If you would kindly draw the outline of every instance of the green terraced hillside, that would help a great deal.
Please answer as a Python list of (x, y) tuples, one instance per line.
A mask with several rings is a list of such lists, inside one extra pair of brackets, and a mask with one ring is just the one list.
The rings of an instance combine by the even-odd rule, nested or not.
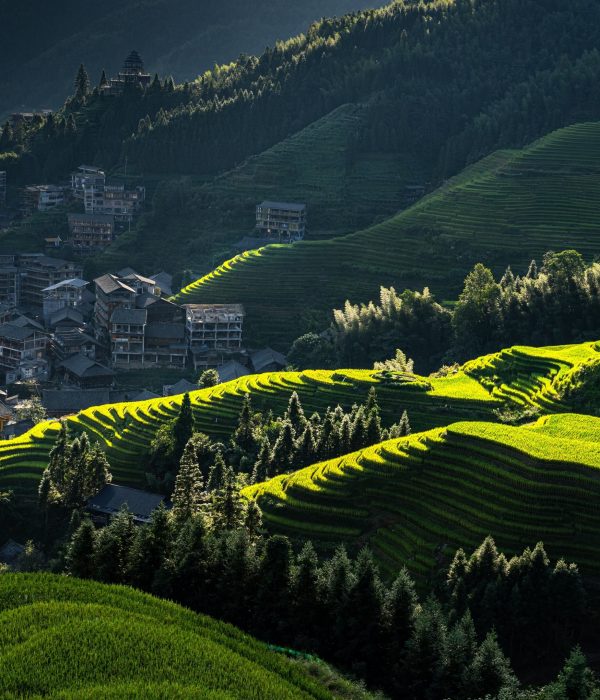
[[(387, 218), (406, 206), (406, 186), (423, 181), (423, 176), (414, 158), (391, 154), (361, 154), (348, 161), (348, 141), (363, 126), (368, 108), (359, 104), (346, 104), (264, 152), (250, 158), (239, 166), (207, 183), (198, 183), (183, 191), (185, 205), (170, 209), (168, 215), (156, 220), (150, 218), (132, 231), (124, 234), (95, 261), (102, 270), (116, 269), (130, 263), (132, 255), (141, 267), (149, 269), (162, 265), (165, 236), (171, 243), (169, 263), (172, 269), (187, 269), (209, 261), (207, 244), (215, 250), (231, 251), (231, 244), (252, 233), (255, 225), (255, 205), (265, 199), (306, 202), (309, 210), (308, 226), (310, 239), (344, 234)], [(2, 243), (6, 247), (15, 238), (15, 234)]]
[(176, 296), (180, 302), (243, 302), (247, 311), (246, 328), (251, 341), (285, 347), (314, 322), (316, 309), (320, 314), (324, 326), (333, 308), (341, 308), (348, 296), (355, 304), (377, 298), (380, 285), (417, 289), (427, 286), (441, 299), (455, 298), (469, 269), (477, 262), (485, 262), (499, 274), (509, 264), (521, 272), (532, 258), (540, 259), (545, 251), (575, 248), (590, 259), (600, 251), (600, 122), (579, 124), (554, 132), (522, 150), (497, 152), (460, 174), (407, 210), (375, 227), (333, 240), (297, 243), (293, 246), (274, 245), (236, 257), (184, 289)]
[(309, 537), (322, 545), (342, 539), (354, 545), (369, 543), (385, 568), (394, 571), (404, 564), (417, 576), (426, 577), (437, 563), (446, 563), (459, 546), (471, 551), (490, 533), (503, 551), (513, 554), (542, 539), (551, 557), (577, 561), (584, 575), (599, 575), (600, 567), (597, 554), (600, 543), (600, 418), (571, 414), (547, 416), (523, 428), (483, 422), (464, 422), (387, 442), (249, 487), (242, 493), (257, 500), (269, 531)]
[[(283, 413), (292, 392), (297, 391), (307, 413), (320, 412), (339, 403), (348, 409), (356, 402), (364, 402), (371, 386), (376, 386), (384, 420), (390, 424), (398, 420), (403, 410), (408, 410), (411, 422), (416, 428), (425, 429), (459, 419), (489, 418), (493, 409), (502, 405), (477, 380), (463, 373), (440, 379), (428, 380), (429, 387), (414, 377), (399, 376), (381, 379), (375, 371), (340, 370), (328, 371), (282, 372), (248, 376), (216, 387), (192, 392), (191, 396), (196, 429), (217, 437), (228, 438), (237, 421), (245, 393), (251, 394), (254, 408), (260, 410), (272, 409), (279, 414)], [(182, 399), (182, 395), (139, 402), (113, 404), (90, 408), (68, 418), (69, 428), (76, 432), (87, 430), (92, 440), (98, 440), (105, 446), (116, 482), (137, 485), (145, 484), (144, 456), (157, 429), (164, 422), (177, 416)], [(60, 426), (56, 420), (38, 425), (30, 432), (16, 439), (0, 443), (0, 489), (9, 488), (20, 494), (33, 494)]]
[[(585, 362), (600, 359), (600, 344), (585, 343), (580, 345), (543, 348), (516, 347), (467, 363), (462, 371), (439, 378), (421, 378), (414, 375), (384, 374), (370, 370), (282, 372), (253, 375), (211, 388), (199, 390), (191, 394), (196, 429), (217, 438), (227, 438), (235, 426), (245, 393), (250, 393), (255, 410), (273, 409), (276, 414), (283, 413), (292, 392), (297, 391), (307, 414), (339, 404), (348, 409), (356, 402), (364, 402), (371, 385), (376, 388), (384, 422), (390, 424), (397, 421), (403, 410), (407, 409), (413, 430), (426, 430), (463, 420), (495, 420), (495, 409), (534, 407), (545, 413), (564, 412), (570, 410), (554, 389), (554, 383)], [(93, 440), (98, 440), (105, 446), (116, 482), (137, 485), (144, 484), (144, 456), (158, 427), (178, 414), (182, 396), (93, 407), (67, 419), (69, 427), (74, 432), (86, 430)], [(22, 437), (0, 443), (0, 489), (14, 489), (16, 493), (31, 496), (34, 492), (59, 428), (57, 420), (38, 425)]]
[(57, 698), (204, 698), (211, 700), (329, 699), (335, 697), (302, 670), (300, 666), (231, 626), (126, 587), (112, 586), (54, 575), (3, 574), (0, 579), (0, 686), (3, 698), (49, 697)]

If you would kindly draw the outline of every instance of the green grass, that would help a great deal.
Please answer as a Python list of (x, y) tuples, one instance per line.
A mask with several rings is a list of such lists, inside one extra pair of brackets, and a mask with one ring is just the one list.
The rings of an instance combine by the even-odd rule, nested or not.
[[(225, 384), (191, 393), (196, 430), (205, 432), (215, 439), (228, 439), (237, 421), (245, 393), (251, 394), (254, 409), (282, 414), (293, 391), (298, 392), (307, 415), (341, 404), (348, 411), (354, 403), (364, 402), (371, 386), (376, 388), (384, 424), (390, 425), (398, 420), (403, 410), (407, 410), (413, 430), (424, 431), (458, 421), (495, 420), (495, 410), (507, 407), (514, 409), (534, 408), (542, 414), (567, 412), (570, 408), (555, 391), (555, 383), (591, 358), (600, 358), (599, 345), (594, 342), (579, 345), (539, 348), (515, 347), (467, 363), (461, 371), (441, 378), (422, 378), (418, 381), (408, 381), (401, 375), (386, 376), (372, 370), (309, 370), (302, 372), (278, 372), (246, 376)], [(182, 395), (141, 401), (90, 407), (66, 420), (72, 432), (87, 431), (92, 440), (98, 440), (106, 450), (116, 482), (140, 486), (145, 484), (145, 458), (151, 441), (160, 425), (177, 416)], [(57, 420), (37, 425), (31, 432), (13, 440), (0, 442), (0, 490), (11, 489), (28, 499), (33, 495), (59, 428)]]
[(508, 554), (519, 552), (534, 541), (543, 540), (550, 555), (577, 561), (584, 575), (600, 574), (597, 552), (600, 545), (600, 515), (597, 504), (600, 493), (600, 417), (565, 414), (542, 418), (533, 425), (516, 427), (486, 422), (463, 422), (387, 442), (250, 487), (242, 493), (257, 500), (269, 531), (309, 537), (322, 546), (341, 539), (353, 546), (369, 543), (385, 569), (393, 572), (404, 564), (417, 577), (428, 577), (436, 564), (445, 563), (458, 547), (473, 549), (490, 533)]
[(516, 271), (524, 270), (532, 257), (539, 260), (548, 249), (576, 248), (590, 260), (598, 252), (598, 219), (600, 212), (600, 122), (578, 124), (556, 131), (522, 150), (497, 152), (469, 168), (406, 211), (364, 231), (331, 240), (299, 243), (292, 247), (274, 245), (236, 257), (184, 289), (176, 298), (182, 302), (243, 302), (247, 311), (246, 325), (249, 341), (286, 348), (292, 340), (316, 322), (325, 325), (333, 308), (340, 308), (349, 296), (353, 302), (366, 302), (377, 297), (380, 285), (417, 289), (428, 285), (440, 299), (456, 298), (467, 273), (476, 262), (485, 262), (498, 274), (510, 263)]
[(45, 697), (66, 698), (204, 698), (211, 700), (251, 700), (333, 698), (332, 694), (305, 673), (300, 665), (289, 660), (231, 626), (126, 587), (112, 586), (46, 574), (7, 574), (0, 576), (0, 677), (3, 698)]

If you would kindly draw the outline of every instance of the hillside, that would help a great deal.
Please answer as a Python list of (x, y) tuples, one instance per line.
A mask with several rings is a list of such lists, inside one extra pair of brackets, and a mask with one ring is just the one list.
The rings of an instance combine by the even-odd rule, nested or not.
[[(587, 362), (598, 360), (598, 344), (587, 343), (580, 345), (538, 349), (522, 347), (512, 348), (467, 364), (461, 372), (438, 378), (424, 378), (359, 370), (284, 372), (253, 375), (211, 388), (199, 390), (190, 394), (196, 429), (216, 438), (227, 438), (236, 424), (244, 396), (248, 393), (256, 410), (273, 410), (277, 415), (283, 412), (293, 391), (297, 391), (307, 415), (339, 404), (346, 408), (364, 401), (371, 386), (376, 388), (384, 422), (391, 424), (407, 409), (413, 430), (429, 430), (457, 421), (495, 420), (494, 409), (506, 407), (521, 409), (528, 407), (547, 413), (568, 411), (570, 407), (556, 392), (556, 383), (572, 377), (572, 373)], [(145, 456), (158, 426), (178, 414), (182, 396), (89, 408), (67, 419), (68, 427), (75, 432), (85, 430), (105, 447), (117, 483), (144, 484)], [(13, 489), (16, 493), (29, 497), (33, 495), (59, 429), (57, 420), (40, 424), (24, 436), (0, 443), (0, 489)]]
[(303, 0), (299, 3), (255, 1), (252, 6), (233, 0), (199, 3), (188, 0), (114, 1), (100, 3), (65, 0), (51, 4), (14, 4), (1, 0), (0, 11), (3, 21), (0, 30), (0, 43), (3, 47), (3, 72), (0, 81), (0, 117), (10, 112), (24, 109), (57, 108), (71, 92), (76, 68), (83, 61), (95, 83), (103, 69), (112, 74), (120, 69), (123, 59), (135, 47), (146, 60), (148, 69), (164, 75), (172, 75), (180, 82), (192, 80), (216, 64), (227, 63), (242, 54), (259, 53), (279, 39), (298, 33), (312, 21), (324, 15), (335, 15), (359, 9), (362, 3), (351, 0)]
[(112, 586), (54, 575), (3, 574), (0, 578), (0, 674), (3, 698), (45, 697), (76, 698), (193, 698), (228, 699), (317, 698), (325, 700), (334, 696), (303, 672), (301, 667), (231, 626), (126, 587)]
[(251, 341), (285, 348), (313, 322), (317, 311), (324, 327), (333, 308), (341, 308), (348, 297), (355, 303), (375, 299), (380, 285), (417, 289), (429, 286), (439, 299), (455, 299), (466, 272), (480, 260), (500, 274), (509, 263), (516, 272), (524, 272), (531, 258), (540, 260), (546, 250), (576, 248), (590, 261), (598, 252), (597, 224), (600, 198), (600, 121), (560, 129), (521, 150), (499, 151), (469, 168), (407, 210), (377, 226), (334, 240), (301, 242), (291, 246), (275, 245), (239, 255), (184, 289), (175, 297), (182, 302), (244, 302), (247, 314), (247, 332)]
[(596, 506), (600, 491), (600, 418), (565, 413), (541, 418), (534, 424), (518, 427), (479, 422), (465, 422), (387, 442), (247, 488), (243, 493), (258, 502), (269, 531), (307, 537), (324, 544), (342, 539), (354, 544), (370, 544), (383, 565), (392, 572), (405, 564), (414, 575), (426, 576), (453, 554), (457, 547), (472, 548), (490, 533), (506, 553), (515, 554), (534, 541), (543, 540), (550, 557), (576, 559), (583, 574), (597, 576), (600, 570), (596, 554), (600, 543), (600, 517)]
[[(366, 152), (357, 155), (351, 162), (348, 158), (348, 142), (366, 125), (368, 107), (358, 104), (346, 104), (267, 150), (249, 159), (234, 169), (206, 183), (197, 183), (193, 179), (182, 181), (171, 199), (155, 200), (152, 211), (132, 231), (122, 234), (114, 245), (93, 261), (97, 270), (118, 269), (134, 258), (145, 270), (162, 263), (164, 238), (172, 243), (168, 261), (171, 269), (197, 269), (203, 263), (211, 270), (207, 248), (227, 256), (233, 244), (252, 232), (255, 225), (255, 205), (264, 200), (304, 201), (309, 205), (309, 238), (316, 239), (349, 233), (388, 217), (407, 206), (406, 187), (422, 181), (423, 177), (417, 158), (393, 153)], [(5, 236), (0, 242), (3, 250), (17, 244), (19, 231), (10, 237)], [(43, 242), (43, 231), (39, 231), (38, 246)]]

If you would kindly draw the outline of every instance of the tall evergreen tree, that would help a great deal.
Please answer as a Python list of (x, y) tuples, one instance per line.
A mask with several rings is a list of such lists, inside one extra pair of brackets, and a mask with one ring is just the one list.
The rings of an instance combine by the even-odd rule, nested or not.
[(89, 95), (90, 89), (90, 82), (88, 74), (83, 64), (80, 64), (75, 80), (75, 95), (76, 99), (83, 101)]
[(172, 500), (173, 505), (172, 512), (177, 521), (182, 522), (196, 515), (199, 511), (202, 499), (202, 494), (204, 486), (202, 472), (198, 461), (193, 438), (191, 438), (186, 445), (180, 462), (180, 466), (175, 481), (175, 485)]
[(173, 433), (175, 440), (176, 458), (179, 460), (187, 443), (192, 436), (194, 427), (194, 421), (190, 398), (188, 393), (185, 393), (182, 399), (180, 410), (173, 427)]
[(284, 417), (284, 419), (290, 422), (296, 436), (300, 436), (304, 430), (307, 422), (301, 403), (300, 399), (296, 391), (291, 394)]
[(95, 573), (95, 564), (94, 560), (96, 539), (96, 534), (94, 526), (90, 520), (86, 519), (74, 534), (67, 551), (67, 563), (68, 569), (71, 574), (80, 578), (92, 578)]

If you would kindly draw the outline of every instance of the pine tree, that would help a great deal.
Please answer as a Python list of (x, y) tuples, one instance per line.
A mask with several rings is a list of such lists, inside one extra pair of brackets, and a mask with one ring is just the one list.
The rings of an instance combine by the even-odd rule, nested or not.
[(226, 530), (233, 530), (241, 525), (243, 521), (244, 509), (242, 499), (237, 488), (235, 476), (230, 466), (225, 471), (222, 487), (214, 494), (213, 511), (213, 515), (215, 520), (215, 524)]
[(175, 440), (176, 458), (179, 460), (187, 443), (192, 436), (194, 425), (194, 421), (190, 398), (188, 393), (185, 393), (182, 400), (180, 410), (173, 427), (173, 433)]
[(79, 578), (93, 578), (95, 570), (94, 556), (95, 552), (96, 536), (95, 528), (90, 520), (86, 519), (74, 534), (69, 545), (67, 556), (67, 566), (70, 573)]
[(534, 280), (538, 278), (538, 269), (537, 264), (535, 259), (532, 259), (529, 265), (529, 267), (526, 276), (529, 280), (530, 279)]
[(377, 398), (377, 395), (375, 387), (371, 387), (369, 390), (365, 407), (366, 414), (369, 415), (371, 411), (375, 410), (379, 411), (380, 410)]
[(83, 461), (85, 472), (83, 498), (86, 500), (94, 496), (107, 484), (112, 483), (112, 476), (110, 470), (110, 466), (105, 453), (97, 441), (86, 453)]
[(498, 697), (500, 691), (508, 692), (517, 690), (518, 683), (507, 659), (502, 652), (499, 646), (494, 632), (490, 632), (482, 643), (466, 673), (469, 697), (480, 698), (487, 697)]
[(279, 436), (273, 448), (272, 461), (272, 473), (276, 475), (288, 472), (293, 468), (295, 452), (294, 434), (292, 425), (287, 420), (283, 425)]
[(252, 483), (260, 483), (267, 480), (272, 475), (270, 471), (272, 462), (272, 453), (270, 444), (268, 438), (263, 438), (257, 459), (254, 465), (251, 479)]
[(360, 449), (367, 446), (367, 427), (364, 409), (361, 405), (357, 410), (352, 427), (352, 434), (351, 438), (352, 448), (353, 451)]
[(382, 429), (381, 422), (378, 410), (374, 409), (368, 415), (366, 426), (366, 445), (375, 445), (382, 441)]
[(349, 454), (352, 450), (352, 424), (348, 415), (345, 415), (341, 423), (339, 431), (339, 454)]
[(307, 421), (298, 395), (295, 391), (291, 394), (284, 417), (284, 419), (290, 422), (296, 436), (300, 436), (305, 428)]
[(414, 583), (404, 567), (395, 579), (386, 596), (385, 609), (386, 620), (390, 634), (389, 645), (391, 660), (397, 661), (410, 637), (414, 628), (414, 622), (418, 601)]
[(108, 81), (105, 70), (103, 69), (99, 83), (99, 87), (104, 87), (108, 85)]
[(311, 424), (307, 423), (304, 431), (301, 437), (296, 442), (296, 449), (295, 466), (298, 468), (312, 464), (316, 461), (317, 451), (313, 435), (313, 430)]
[(319, 633), (320, 611), (318, 606), (320, 582), (319, 577), (318, 558), (311, 541), (306, 541), (298, 557), (291, 585), (290, 601), (291, 605), (292, 627), (295, 637), (295, 646), (308, 649), (314, 649), (318, 646)]
[(172, 500), (173, 505), (172, 512), (177, 521), (182, 522), (196, 515), (200, 509), (204, 484), (201, 470), (197, 457), (193, 439), (189, 439), (181, 459), (179, 469), (175, 481), (175, 485)]
[(254, 542), (259, 537), (262, 525), (262, 514), (260, 508), (255, 500), (250, 500), (246, 508), (244, 519), (244, 526), (247, 532), (251, 542)]
[(75, 80), (75, 98), (83, 102), (90, 92), (90, 82), (88, 74), (83, 64), (80, 64)]
[(238, 425), (232, 437), (232, 442), (245, 454), (250, 455), (255, 453), (257, 444), (252, 418), (252, 411), (250, 394), (246, 393), (243, 402), (238, 421)]
[(171, 529), (168, 512), (162, 504), (152, 513), (150, 524), (137, 529), (134, 540), (131, 547), (128, 564), (128, 577), (131, 584), (147, 591), (152, 591), (155, 575), (160, 569), (169, 552), (169, 547), (171, 543)]
[(222, 488), (225, 482), (225, 476), (227, 468), (222, 454), (219, 450), (215, 456), (215, 460), (210, 470), (206, 490), (210, 492), (214, 492)]
[(399, 424), (399, 437), (407, 436), (411, 434), (411, 428), (407, 411), (403, 410)]
[(136, 530), (132, 514), (124, 506), (112, 519), (109, 525), (100, 530), (97, 536), (97, 541), (95, 553), (95, 579), (109, 583), (126, 583), (128, 574), (128, 561)]

